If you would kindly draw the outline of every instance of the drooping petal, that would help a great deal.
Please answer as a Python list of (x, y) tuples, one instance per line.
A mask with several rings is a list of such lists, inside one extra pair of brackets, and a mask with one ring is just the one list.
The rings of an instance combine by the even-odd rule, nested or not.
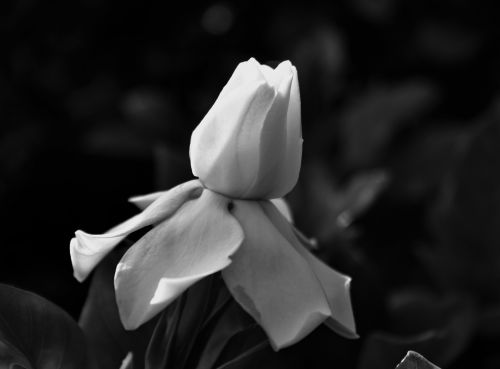
[(339, 334), (347, 338), (357, 338), (355, 324), (350, 297), (350, 286), (351, 278), (336, 271), (328, 266), (312, 254), (302, 245), (302, 241), (293, 227), (281, 214), (275, 205), (269, 202), (261, 202), (262, 207), (266, 215), (274, 225), (281, 233), (309, 264), (320, 283), (328, 301), (331, 312), (331, 316), (325, 321), (325, 324)]
[(159, 191), (152, 193), (143, 195), (139, 195), (131, 197), (127, 200), (131, 203), (137, 206), (140, 210), (144, 210), (146, 208), (150, 205), (165, 193), (167, 191)]
[(240, 223), (246, 236), (242, 245), (233, 257), (233, 263), (221, 272), (230, 291), (239, 304), (261, 325), (268, 335), (272, 345), (276, 350), (290, 345), (302, 339), (326, 319), (331, 313), (324, 293), (309, 264), (267, 218), (259, 202), (239, 200), (235, 202), (233, 213)]
[(127, 251), (118, 265), (115, 276), (116, 297), (121, 319), (126, 329), (135, 329), (158, 313), (193, 283), (224, 268), (231, 263), (230, 257), (239, 247), (243, 240), (243, 230), (237, 221), (229, 212), (228, 205), (232, 200), (205, 189), (199, 198), (185, 202), (173, 215), (152, 229)]
[(103, 234), (98, 235), (86, 233), (80, 230), (75, 232), (75, 236), (70, 243), (70, 252), (75, 278), (82, 282), (98, 263), (118, 244), (129, 234), (139, 229), (149, 225), (155, 224), (169, 217), (189, 199), (201, 195), (202, 187), (198, 180), (193, 180), (175, 187), (169, 191), (165, 192), (152, 203), (142, 212), (115, 227)]

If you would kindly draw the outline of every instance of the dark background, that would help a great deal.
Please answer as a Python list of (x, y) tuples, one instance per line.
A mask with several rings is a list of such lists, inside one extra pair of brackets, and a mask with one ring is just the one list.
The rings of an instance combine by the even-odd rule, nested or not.
[[(21, 0), (2, 2), (0, 24), (3, 53), (0, 71), (0, 280), (41, 294), (78, 317), (88, 286), (73, 280), (68, 243), (76, 229), (100, 233), (135, 213), (135, 209), (125, 201), (129, 196), (166, 189), (190, 178), (188, 148), (191, 131), (200, 122), (238, 63), (251, 57), (273, 66), (288, 58), (298, 69), (302, 100), (302, 118), (305, 142), (302, 175), (290, 199), (299, 227), (319, 240), (319, 254), (333, 266), (353, 277), (353, 303), (360, 333), (368, 335), (378, 330), (402, 331), (391, 317), (391, 304), (407, 297), (459, 298), (459, 311), (464, 305), (495, 310), (500, 296), (495, 284), (500, 278), (497, 225), (500, 218), (497, 140), (498, 134), (500, 71), (500, 30), (495, 2), (460, 1), (380, 0), (309, 1), (306, 8), (282, 1), (213, 2), (200, 5), (189, 2), (142, 2)], [(486, 356), (484, 367), (494, 367), (500, 360), (489, 347), (498, 341), (473, 334), (443, 362), (468, 363), (469, 357)], [(477, 312), (475, 321), (487, 318)]]

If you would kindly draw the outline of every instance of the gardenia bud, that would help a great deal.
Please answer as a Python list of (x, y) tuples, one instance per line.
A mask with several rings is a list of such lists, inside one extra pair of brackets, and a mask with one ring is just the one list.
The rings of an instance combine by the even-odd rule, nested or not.
[(260, 64), (253, 58), (238, 66), (210, 110), (192, 134), (190, 148), (191, 167), (194, 175), (198, 177), (206, 188), (232, 198), (249, 199), (269, 199), (282, 197), (292, 190), (297, 181), (300, 169), (302, 150), (302, 143), (299, 88), (296, 68), (288, 61), (283, 62), (275, 69)]

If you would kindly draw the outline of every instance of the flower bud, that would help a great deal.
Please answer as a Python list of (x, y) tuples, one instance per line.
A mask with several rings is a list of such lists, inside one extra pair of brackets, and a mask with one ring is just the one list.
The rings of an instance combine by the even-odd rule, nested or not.
[(281, 197), (290, 192), (297, 182), (300, 169), (302, 150), (302, 142), (299, 87), (296, 68), (288, 61), (283, 62), (275, 69), (260, 64), (253, 58), (246, 62), (240, 63), (210, 110), (191, 135), (190, 156), (193, 174), (198, 177), (205, 187), (211, 190), (233, 198), (248, 199), (269, 199)]

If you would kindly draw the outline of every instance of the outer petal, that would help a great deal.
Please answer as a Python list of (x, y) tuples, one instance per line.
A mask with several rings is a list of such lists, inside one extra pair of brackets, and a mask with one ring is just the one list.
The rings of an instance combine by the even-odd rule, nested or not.
[(266, 331), (273, 346), (276, 350), (290, 345), (302, 339), (326, 319), (331, 313), (324, 293), (308, 262), (291, 246), (286, 238), (274, 227), (265, 214), (259, 202), (247, 201), (236, 201), (233, 212), (245, 231), (245, 240), (233, 258), (233, 263), (222, 271), (223, 278), (235, 299)]
[(74, 271), (74, 275), (77, 280), (83, 281), (98, 263), (119, 243), (129, 234), (139, 229), (149, 225), (155, 224), (169, 217), (189, 199), (201, 195), (202, 187), (198, 180), (194, 180), (182, 184), (164, 193), (141, 213), (133, 217), (113, 228), (104, 234), (98, 235), (89, 234), (79, 230), (74, 233), (76, 237), (71, 240), (70, 245), (70, 253)]
[(158, 313), (193, 283), (206, 276), (222, 269), (231, 263), (230, 257), (239, 247), (244, 237), (241, 227), (228, 210), (229, 199), (205, 189), (200, 197), (186, 202), (175, 214), (156, 226), (127, 251), (118, 265), (115, 276), (115, 286), (118, 305), (121, 319), (126, 329), (135, 329)]
[(282, 194), (278, 196), (283, 196), (292, 190), (296, 185), (299, 175), (301, 165), (302, 151), (302, 145), (303, 141), (302, 137), (301, 116), (301, 105), (298, 76), (296, 68), (292, 66), (293, 79), (292, 80), (287, 115), (286, 144), (286, 166), (282, 166), (280, 172), (276, 173), (276, 177), (281, 179), (282, 187)]
[(258, 174), (252, 186), (252, 194), (251, 198), (260, 199), (265, 199), (281, 197), (287, 194), (290, 190), (295, 185), (296, 181), (292, 184), (285, 183), (280, 173), (285, 172), (290, 164), (287, 156), (287, 115), (289, 104), (293, 74), (291, 72), (281, 80), (281, 84), (276, 89), (276, 95), (272, 107), (268, 112), (263, 126), (260, 132), (259, 147), (259, 167)]
[(261, 66), (256, 59), (250, 58), (248, 61), (240, 63), (236, 68), (229, 80), (222, 90), (217, 99), (216, 103), (221, 100), (225, 98), (232, 93), (239, 87), (244, 84), (247, 84), (255, 82), (265, 82), (266, 80), (260, 68)]
[(240, 198), (250, 191), (258, 174), (259, 168), (261, 133), (268, 111), (271, 107), (275, 98), (274, 89), (263, 80), (244, 84), (234, 89), (230, 95), (219, 101), (218, 100), (193, 132), (190, 145), (190, 157), (193, 174), (199, 178), (207, 188), (231, 197)]
[(350, 286), (351, 278), (334, 270), (313, 255), (303, 246), (292, 225), (288, 223), (276, 207), (276, 206), (269, 202), (262, 202), (262, 206), (266, 215), (274, 225), (281, 233), (309, 264), (317, 277), (323, 289), (329, 304), (331, 312), (331, 316), (324, 323), (339, 334), (347, 338), (358, 338), (356, 331), (349, 290)]

